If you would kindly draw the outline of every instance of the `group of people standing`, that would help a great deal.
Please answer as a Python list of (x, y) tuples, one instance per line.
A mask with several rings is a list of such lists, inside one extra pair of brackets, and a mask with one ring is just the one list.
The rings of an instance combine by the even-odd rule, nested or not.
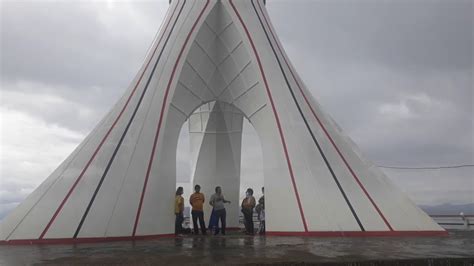
[[(253, 214), (255, 209), (257, 213), (260, 224), (258, 231), (260, 234), (264, 234), (265, 230), (265, 218), (264, 195), (259, 199), (257, 205), (255, 199), (253, 196), (253, 190), (249, 187), (246, 192), (246, 196), (241, 203), (241, 210), (244, 217), (245, 233), (253, 236), (254, 232)], [(226, 213), (225, 204), (230, 204), (231, 202), (225, 199), (220, 186), (215, 187), (215, 193), (210, 197), (209, 204), (213, 207), (209, 222), (209, 228), (215, 236), (221, 232), (224, 236), (226, 233)], [(199, 227), (203, 235), (207, 235), (207, 230), (205, 225), (203, 208), (204, 206), (205, 198), (204, 194), (200, 192), (201, 188), (200, 185), (195, 185), (195, 191), (190, 197), (189, 201), (192, 208), (191, 212), (194, 230), (194, 234), (199, 234)], [(183, 187), (178, 187), (176, 192), (175, 203), (175, 235), (180, 235), (183, 231), (182, 224), (184, 220), (184, 208)], [(262, 194), (264, 193), (264, 189), (262, 186)], [(221, 224), (219, 228), (219, 220)]]

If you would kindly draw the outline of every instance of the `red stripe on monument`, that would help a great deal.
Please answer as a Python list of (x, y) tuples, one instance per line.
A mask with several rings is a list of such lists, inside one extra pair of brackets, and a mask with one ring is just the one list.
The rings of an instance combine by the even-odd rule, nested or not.
[(288, 152), (286, 143), (281, 126), (279, 119), (271, 93), (268, 84), (263, 68), (260, 58), (256, 50), (254, 43), (246, 26), (243, 20), (238, 11), (233, 3), (233, 0), (229, 0), (232, 7), (243, 27), (250, 42), (258, 63), (259, 67), (266, 89), (266, 91), (270, 101), (275, 118), (279, 132), (285, 155), (287, 162), (292, 184), (297, 201), (299, 210), (304, 227), (305, 232), (308, 232), (307, 224), (302, 207), (299, 195), (297, 188), (291, 163)]
[(130, 236), (108, 237), (99, 237), (77, 238), (56, 238), (44, 239), (19, 239), (4, 241), (0, 241), (0, 245), (21, 245), (44, 244), (68, 244), (91, 243), (111, 242), (122, 241), (150, 240), (165, 238), (170, 238), (174, 237), (174, 234), (165, 234), (161, 235), (152, 235), (132, 237)]
[[(107, 139), (126, 109), (131, 99), (135, 93), (151, 61), (154, 56), (157, 49), (167, 29), (176, 8), (176, 7), (168, 22), (154, 50), (138, 80), (135, 86), (118, 116), (116, 118), (114, 122), (109, 129), (94, 152), (92, 156), (87, 163), (61, 203), (48, 223), (46, 227), (40, 235), (39, 239), (43, 239), (45, 235), (63, 207), (69, 198), (79, 182), (96, 156), (99, 151)], [(176, 6), (180, 3), (178, 2)]]
[(259, 6), (262, 11), (263, 16), (267, 24), (281, 54), (297, 85), (304, 99), (311, 111), (316, 120), (323, 130), (340, 157), (358, 184), (365, 194), (380, 216), (383, 220), (387, 227), (392, 231), (394, 230), (379, 208), (366, 189), (363, 185), (360, 180), (346, 160), (325, 127), (317, 115), (302, 89), (283, 52), (273, 32), (272, 28), (267, 20), (265, 12), (263, 12), (260, 2), (261, 1), (257, 1)]
[(162, 104), (161, 110), (153, 145), (152, 151), (150, 156), (146, 175), (138, 208), (135, 221), (132, 235), (135, 236), (141, 212), (142, 206), (147, 185), (153, 162), (155, 152), (163, 118), (164, 111), (166, 107), (166, 104), (170, 88), (173, 81), (176, 70), (182, 55), (187, 44), (196, 26), (203, 14), (209, 3), (209, 0), (207, 0), (206, 3), (192, 27), (186, 38), (184, 43), (178, 56), (172, 71), (170, 79), (167, 86)]

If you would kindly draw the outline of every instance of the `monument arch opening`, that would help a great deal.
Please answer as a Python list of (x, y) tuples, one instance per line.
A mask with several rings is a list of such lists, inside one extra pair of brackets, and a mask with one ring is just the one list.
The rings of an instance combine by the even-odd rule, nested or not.
[[(208, 221), (212, 208), (209, 204), (209, 200), (216, 186), (221, 186), (224, 192), (225, 198), (233, 203), (226, 205), (227, 215), (227, 227), (232, 228), (239, 228), (241, 217), (240, 204), (245, 195), (245, 190), (250, 187), (254, 189), (257, 200), (261, 193), (261, 188), (264, 182), (260, 141), (253, 127), (238, 108), (227, 103), (214, 101), (204, 104), (195, 110), (183, 126), (178, 143), (177, 162), (177, 186), (183, 186), (188, 197), (192, 193), (195, 184), (200, 184), (202, 193), (207, 197), (204, 207), (205, 220)], [(189, 216), (187, 207), (185, 216)], [(179, 167), (185, 167), (190, 169), (181, 169)]]

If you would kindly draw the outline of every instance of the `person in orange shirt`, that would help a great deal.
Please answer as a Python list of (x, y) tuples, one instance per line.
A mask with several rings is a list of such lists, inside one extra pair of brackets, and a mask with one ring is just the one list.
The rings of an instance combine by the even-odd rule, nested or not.
[(195, 185), (195, 193), (192, 194), (190, 198), (190, 203), (192, 207), (192, 218), (193, 222), (194, 234), (199, 234), (199, 230), (197, 220), (199, 220), (199, 224), (203, 235), (206, 235), (206, 229), (204, 219), (203, 206), (205, 199), (204, 193), (200, 193), (200, 189), (201, 189), (200, 185)]
[(175, 196), (175, 208), (174, 210), (176, 218), (175, 219), (175, 235), (180, 237), (183, 231), (182, 224), (184, 220), (183, 212), (184, 210), (184, 198), (182, 197), (183, 191), (183, 187), (178, 187)]

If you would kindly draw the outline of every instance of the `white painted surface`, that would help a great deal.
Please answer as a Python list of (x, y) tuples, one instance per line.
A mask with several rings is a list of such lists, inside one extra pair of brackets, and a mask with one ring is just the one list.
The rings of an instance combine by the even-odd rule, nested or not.
[[(189, 117), (191, 131), (201, 123), (200, 131), (211, 129), (192, 117), (193, 112), (205, 103), (216, 101), (233, 108), (250, 120), (260, 139), (262, 148), (266, 198), (267, 231), (304, 232), (306, 223), (308, 231), (362, 231), (349, 207), (348, 201), (366, 231), (388, 231), (390, 226), (395, 230), (419, 231), (443, 229), (417, 207), (369, 162), (363, 159), (355, 146), (313, 99), (296, 73), (294, 78), (285, 62), (286, 55), (281, 53), (266, 24), (263, 28), (256, 14), (262, 17), (267, 13), (256, 12), (250, 0), (234, 0), (234, 4), (248, 31), (250, 39), (236, 13), (228, 0), (217, 1), (187, 0), (178, 18), (178, 13), (185, 1), (173, 1), (166, 19), (172, 19), (169, 28), (161, 30), (163, 37), (151, 61), (126, 108), (100, 149), (99, 144), (118, 116), (138, 80), (139, 74), (123, 97), (73, 154), (28, 198), (1, 223), (0, 240), (37, 239), (45, 231), (45, 238), (72, 238), (98, 184), (149, 80), (147, 90), (128, 131), (79, 231), (78, 237), (132, 236), (136, 225), (136, 235), (172, 234), (174, 225), (173, 203), (176, 180), (176, 149), (180, 128)], [(194, 174), (203, 169), (198, 165), (216, 165), (209, 172), (200, 174), (198, 179), (208, 174), (209, 180), (201, 179), (206, 188), (216, 181), (212, 178), (228, 173), (229, 179), (223, 182), (226, 195), (238, 193), (241, 137), (229, 138), (229, 123), (241, 124), (241, 120), (227, 117), (223, 121), (212, 126), (225, 132), (223, 139), (207, 133), (194, 139), (202, 145), (192, 153), (198, 157)], [(96, 150), (97, 154), (54, 220), (54, 214)], [(312, 137), (312, 132), (348, 199), (344, 198)], [(209, 148), (216, 149), (213, 156), (203, 150)], [(210, 162), (210, 157), (222, 154), (222, 158)], [(160, 54), (160, 59), (154, 72), (151, 71)], [(148, 181), (143, 195), (145, 181), (148, 175)], [(270, 42), (265, 34), (264, 29), (269, 33)], [(275, 54), (270, 45), (277, 49)], [(52, 225), (45, 230), (49, 221)], [(309, 131), (303, 118), (308, 122)], [(313, 111), (321, 122), (321, 127)]]

